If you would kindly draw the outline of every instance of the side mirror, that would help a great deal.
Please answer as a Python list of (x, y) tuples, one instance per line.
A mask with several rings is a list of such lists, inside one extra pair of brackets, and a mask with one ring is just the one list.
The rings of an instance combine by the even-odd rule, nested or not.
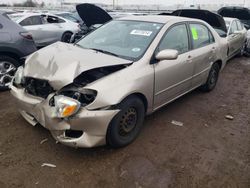
[(178, 58), (178, 51), (176, 50), (171, 49), (168, 49), (160, 51), (158, 54), (156, 54), (155, 58), (160, 61), (163, 60), (173, 60)]

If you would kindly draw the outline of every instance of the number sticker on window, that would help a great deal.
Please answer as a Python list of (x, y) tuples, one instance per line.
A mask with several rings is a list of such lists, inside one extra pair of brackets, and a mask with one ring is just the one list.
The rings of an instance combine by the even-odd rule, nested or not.
[(130, 34), (133, 35), (139, 35), (144, 36), (148, 36), (148, 37), (152, 35), (150, 34), (154, 33), (152, 31), (138, 30), (132, 30)]
[(198, 40), (198, 34), (196, 28), (191, 28), (191, 29), (193, 40)]

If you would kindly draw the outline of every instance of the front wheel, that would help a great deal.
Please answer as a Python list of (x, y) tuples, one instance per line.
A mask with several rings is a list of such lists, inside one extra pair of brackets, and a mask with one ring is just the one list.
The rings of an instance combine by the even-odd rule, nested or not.
[(212, 91), (215, 87), (217, 83), (219, 75), (220, 69), (220, 67), (218, 63), (214, 63), (211, 68), (211, 69), (209, 73), (209, 77), (208, 75), (207, 82), (203, 85), (201, 86), (201, 90), (207, 92)]
[(113, 119), (110, 124), (107, 131), (107, 137), (106, 135), (107, 144), (111, 146), (112, 147), (117, 148), (125, 146), (131, 143), (138, 135), (142, 127), (145, 115), (145, 108), (143, 102), (138, 97), (134, 96), (133, 96), (126, 99), (117, 106), (120, 110), (120, 111)]
[(13, 78), (19, 64), (17, 60), (11, 57), (3, 55), (0, 55), (0, 91), (2, 91), (7, 90), (10, 83)]

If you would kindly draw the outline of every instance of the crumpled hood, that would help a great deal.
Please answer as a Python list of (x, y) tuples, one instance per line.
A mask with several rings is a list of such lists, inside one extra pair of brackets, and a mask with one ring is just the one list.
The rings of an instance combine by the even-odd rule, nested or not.
[(103, 9), (93, 4), (83, 3), (85, 4), (80, 4), (76, 6), (76, 9), (79, 15), (86, 25), (89, 27), (96, 24), (103, 24), (113, 19), (112, 18), (104, 9)]
[(26, 77), (30, 77), (44, 80), (48, 80), (48, 81), (53, 88), (57, 90), (73, 82), (74, 78), (75, 78), (83, 72), (96, 68), (117, 65), (122, 65), (131, 64), (132, 62), (128, 60), (123, 59), (91, 50), (78, 47), (68, 43), (57, 42), (36, 52), (30, 56), (28, 58), (25, 64), (24, 75)]

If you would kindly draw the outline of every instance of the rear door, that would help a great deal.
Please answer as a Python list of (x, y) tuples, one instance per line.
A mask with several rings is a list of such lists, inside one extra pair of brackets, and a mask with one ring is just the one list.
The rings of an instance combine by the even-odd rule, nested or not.
[(201, 23), (190, 23), (189, 26), (192, 44), (192, 49), (193, 49), (190, 53), (194, 66), (194, 70), (192, 82), (192, 88), (193, 88), (197, 87), (206, 82), (208, 74), (210, 70), (211, 65), (216, 59), (216, 50), (217, 46), (215, 42), (215, 40), (211, 32), (207, 26)]
[(19, 23), (22, 26), (31, 33), (35, 42), (37, 46), (40, 46), (41, 42), (45, 39), (43, 38), (46, 37), (46, 35), (41, 28), (43, 27), (43, 23), (41, 17), (42, 16), (36, 15), (38, 16), (31, 16), (26, 18)]
[(62, 35), (64, 31), (64, 29), (60, 22), (59, 18), (55, 16), (46, 15), (42, 15), (44, 24), (43, 25), (42, 29), (45, 33), (46, 32), (47, 37), (46, 38), (44, 41), (45, 43), (50, 44), (61, 40)]
[(191, 88), (192, 80), (191, 82), (194, 66), (192, 60), (190, 57), (190, 49), (188, 33), (187, 25), (184, 23), (175, 25), (170, 28), (163, 37), (156, 51), (156, 53), (166, 49), (174, 49), (178, 51), (179, 55), (177, 59), (173, 60), (163, 60), (159, 62), (154, 65), (155, 71), (155, 82), (154, 105), (154, 109), (156, 109), (176, 98), (187, 91)]
[(241, 46), (240, 45), (240, 35), (235, 33), (237, 30), (238, 32), (238, 27), (236, 21), (237, 20), (233, 20), (230, 25), (228, 33), (228, 37), (227, 37), (229, 45), (229, 57), (232, 57), (237, 51), (238, 50), (239, 50)]

